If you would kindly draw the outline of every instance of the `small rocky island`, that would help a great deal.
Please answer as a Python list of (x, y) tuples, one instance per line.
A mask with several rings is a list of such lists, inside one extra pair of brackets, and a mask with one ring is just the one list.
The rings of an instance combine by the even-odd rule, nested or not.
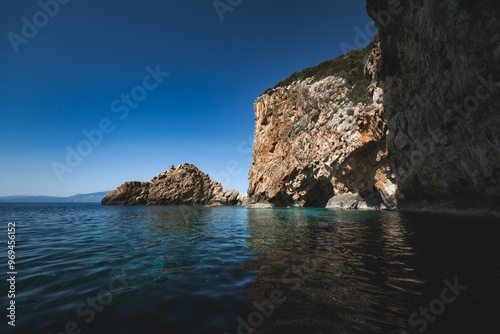
[(246, 194), (241, 194), (235, 190), (228, 190), (224, 189), (221, 183), (211, 180), (209, 176), (201, 171), (195, 166), (191, 164), (181, 164), (176, 169), (173, 165), (167, 170), (159, 173), (148, 182), (141, 182), (135, 181), (122, 183), (118, 188), (107, 193), (101, 202), (104, 205), (142, 205), (201, 204), (213, 206), (232, 205), (241, 205), (245, 203), (246, 199)]

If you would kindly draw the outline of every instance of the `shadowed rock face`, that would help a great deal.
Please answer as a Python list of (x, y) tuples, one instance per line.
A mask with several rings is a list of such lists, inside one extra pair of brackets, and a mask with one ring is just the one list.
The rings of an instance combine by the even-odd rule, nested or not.
[(105, 205), (140, 205), (144, 204), (153, 205), (182, 204), (239, 205), (244, 201), (244, 195), (234, 190), (224, 190), (221, 184), (210, 179), (208, 175), (200, 171), (196, 166), (189, 164), (184, 164), (174, 168), (172, 165), (169, 170), (160, 173), (148, 182), (126, 182), (116, 189), (106, 194), (101, 203)]
[(387, 121), (387, 146), (392, 169), (396, 174), (399, 206), (421, 208), (430, 206), (443, 207), (481, 207), (498, 208), (500, 201), (500, 8), (497, 1), (485, 0), (402, 1), (398, 9), (388, 0), (367, 0), (367, 10), (378, 26), (382, 53), (380, 69), (378, 75), (384, 90), (384, 110)]
[(500, 201), (500, 8), (494, 0), (395, 1), (391, 0), (367, 0), (367, 9), (379, 29), (380, 36), (366, 61), (365, 74), (370, 82), (367, 89), (372, 101), (356, 103), (349, 99), (351, 87), (347, 80), (334, 74), (320, 79), (300, 78), (286, 85), (270, 90), (258, 97), (254, 104), (255, 120), (253, 159), (249, 174), (249, 194), (251, 203), (285, 206), (323, 206), (349, 208), (408, 208), (438, 210), (471, 208), (498, 209)]

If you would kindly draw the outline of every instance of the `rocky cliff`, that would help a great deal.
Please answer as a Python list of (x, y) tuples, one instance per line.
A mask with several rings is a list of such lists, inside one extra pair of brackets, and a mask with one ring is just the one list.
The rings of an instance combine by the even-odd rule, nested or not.
[[(420, 1), (368, 0), (367, 8), (380, 32), (380, 40), (364, 50), (354, 52), (295, 74), (259, 96), (254, 104), (255, 120), (253, 159), (249, 174), (249, 194), (251, 202), (269, 205), (324, 206), (350, 208), (456, 208), (471, 207), (496, 208), (500, 202), (500, 103), (499, 95), (500, 85), (500, 11), (494, 1), (470, 1), (466, 0)], [(358, 79), (361, 60), (365, 81)], [(367, 92), (368, 99), (358, 98), (362, 91)]]
[(389, 0), (367, 0), (367, 9), (379, 29), (382, 65), (378, 72), (380, 85), (384, 88), (383, 108), (387, 122), (387, 144), (389, 159), (397, 181), (397, 199), (400, 207), (421, 208), (500, 208), (500, 8), (497, 1), (481, 0), (401, 1), (400, 6)]
[[(377, 42), (363, 50), (352, 52), (328, 63), (323, 63), (314, 68), (304, 70), (303, 75), (294, 75), (258, 97), (254, 104), (255, 122), (253, 160), (249, 173), (249, 193), (252, 203), (267, 203), (273, 206), (323, 206), (353, 208), (391, 208), (395, 206), (395, 186), (387, 160), (386, 131), (382, 101), (383, 91), (376, 81), (380, 50)], [(310, 74), (314, 75), (301, 79)]]
[(240, 194), (234, 190), (224, 190), (221, 184), (210, 179), (208, 175), (203, 173), (195, 166), (191, 164), (184, 164), (174, 168), (172, 165), (169, 170), (161, 172), (156, 176), (147, 182), (126, 182), (121, 185), (115, 190), (108, 192), (102, 200), (101, 203), (105, 205), (142, 205), (193, 204), (226, 205), (237, 205), (242, 204), (245, 200), (245, 194)]

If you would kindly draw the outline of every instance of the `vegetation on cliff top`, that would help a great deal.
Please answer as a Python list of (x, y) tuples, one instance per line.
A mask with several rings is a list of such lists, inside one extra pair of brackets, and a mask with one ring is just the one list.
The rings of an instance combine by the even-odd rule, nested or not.
[(322, 62), (315, 66), (307, 68), (299, 72), (295, 72), (289, 77), (277, 83), (273, 88), (269, 88), (264, 91), (265, 95), (277, 88), (287, 86), (298, 80), (302, 80), (313, 77), (314, 81), (318, 81), (328, 76), (332, 75), (346, 79), (351, 88), (347, 94), (348, 99), (355, 103), (362, 102), (367, 104), (370, 100), (367, 90), (370, 82), (364, 75), (364, 66), (370, 53), (374, 46), (374, 41), (362, 49), (356, 50), (352, 50), (345, 54), (333, 59)]

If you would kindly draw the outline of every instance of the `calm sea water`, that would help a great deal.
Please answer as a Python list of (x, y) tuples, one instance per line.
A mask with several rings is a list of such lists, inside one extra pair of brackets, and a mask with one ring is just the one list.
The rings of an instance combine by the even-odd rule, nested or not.
[[(334, 211), (323, 209), (293, 209), (255, 210), (238, 207), (207, 208), (194, 206), (128, 207), (104, 207), (97, 204), (0, 204), (2, 279), (0, 299), (2, 311), (0, 333), (355, 333), (500, 333), (500, 221), (493, 219), (372, 211)], [(7, 222), (16, 222), (16, 328), (7, 325), (8, 287), (6, 283), (7, 261)]]

